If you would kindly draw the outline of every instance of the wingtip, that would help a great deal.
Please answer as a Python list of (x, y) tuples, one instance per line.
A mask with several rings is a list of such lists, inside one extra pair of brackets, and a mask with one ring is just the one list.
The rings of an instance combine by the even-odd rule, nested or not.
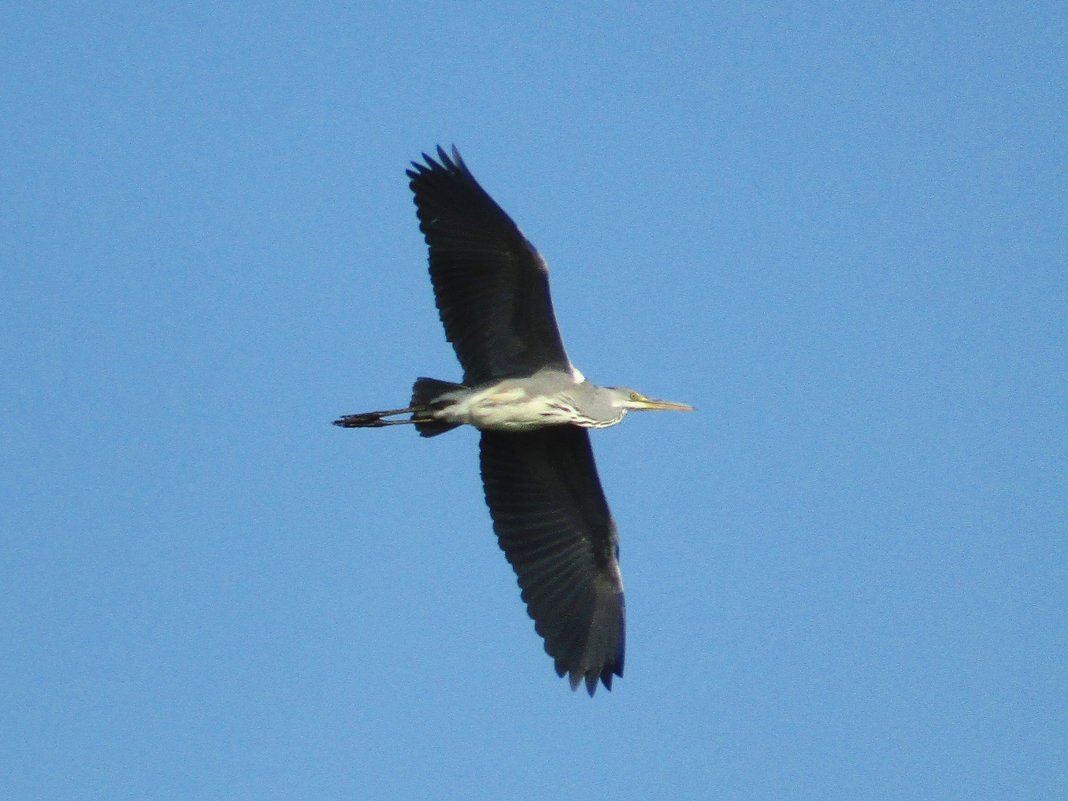
[(450, 150), (446, 151), (444, 147), (439, 144), (436, 148), (439, 161), (444, 168), (452, 172), (466, 174), (468, 171), (460, 152), (455, 144), (450, 145)]
[(439, 170), (456, 173), (467, 173), (467, 167), (458, 149), (455, 144), (450, 146), (451, 153), (438, 143), (435, 147), (435, 155), (430, 155), (425, 151), (421, 153), (422, 161), (414, 160), (410, 162), (411, 168), (406, 170), (406, 174), (410, 179), (415, 180), (428, 173)]
[[(599, 676), (591, 672), (586, 675), (585, 680), (587, 692), (591, 698), (594, 697), (597, 688)], [(610, 688), (610, 685), (606, 684)]]
[[(622, 676), (622, 667), (617, 665), (606, 665), (599, 672), (595, 669), (591, 669), (585, 672), (571, 671), (566, 673), (572, 691), (577, 691), (580, 686), (584, 684), (589, 697), (594, 697), (599, 684), (603, 685), (606, 691), (612, 692), (613, 680), (615, 676)], [(559, 675), (564, 676), (563, 671)]]

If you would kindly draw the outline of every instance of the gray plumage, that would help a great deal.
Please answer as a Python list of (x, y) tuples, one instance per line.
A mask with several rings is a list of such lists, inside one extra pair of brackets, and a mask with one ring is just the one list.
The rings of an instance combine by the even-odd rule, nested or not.
[(618, 534), (597, 474), (587, 430), (617, 425), (629, 410), (691, 410), (690, 406), (648, 398), (631, 389), (595, 386), (573, 367), (563, 345), (551, 303), (546, 263), (513, 222), (476, 181), (454, 147), (451, 157), (439, 146), (436, 159), (426, 155), (408, 171), (420, 225), (429, 249), (430, 274), (440, 317), (464, 371), (463, 383), (417, 378), (409, 407), (344, 416), (334, 422), (342, 427), (378, 427), (413, 423), (422, 436), (433, 437), (466, 423), (481, 430), (481, 467), (486, 499), (501, 548), (517, 574), (522, 597), (560, 677), (567, 674), (573, 689), (584, 683), (592, 696), (599, 680), (607, 689), (623, 671), (625, 628), (623, 587), (618, 560)]

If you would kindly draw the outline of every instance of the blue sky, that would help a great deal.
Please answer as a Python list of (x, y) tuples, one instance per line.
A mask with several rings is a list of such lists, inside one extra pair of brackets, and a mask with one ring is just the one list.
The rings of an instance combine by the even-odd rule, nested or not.
[[(288, 5), (6, 5), (0, 71), (0, 358), (0, 795), (7, 799), (541, 798), (672, 799), (1048, 799), (1068, 796), (1068, 314), (1067, 14), (1062, 4), (682, 5), (582, 4), (550, 11), (510, 4)], [(603, 482), (621, 531), (629, 626), (626, 677), (591, 700), (555, 677), (492, 535), (477, 474), (477, 434), (462, 430), (428, 442), (406, 430), (344, 431), (329, 425), (336, 415), (404, 403), (415, 375), (460, 376), (435, 314), (404, 167), (437, 144), (457, 143), (477, 176), (549, 260), (558, 317), (572, 358), (591, 379), (696, 404), (696, 415), (639, 415), (593, 437)]]

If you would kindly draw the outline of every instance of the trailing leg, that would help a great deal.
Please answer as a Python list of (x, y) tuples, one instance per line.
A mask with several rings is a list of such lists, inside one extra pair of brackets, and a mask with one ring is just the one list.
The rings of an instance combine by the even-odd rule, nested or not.
[[(428, 437), (436, 436), (457, 427), (459, 423), (441, 421), (435, 418), (435, 413), (453, 404), (456, 400), (440, 398), (443, 394), (467, 388), (460, 384), (421, 377), (414, 383), (410, 407), (400, 409), (375, 411), (342, 416), (334, 421), (335, 425), (348, 428), (363, 427), (375, 428), (395, 425), (414, 424), (421, 436)], [(401, 415), (411, 415), (406, 419), (390, 419)]]
[(410, 424), (416, 421), (412, 419), (384, 419), (393, 416), (412, 413), (413, 415), (421, 410), (410, 407), (403, 409), (368, 412), (342, 416), (334, 421), (335, 425), (342, 427), (382, 427), (392, 425)]

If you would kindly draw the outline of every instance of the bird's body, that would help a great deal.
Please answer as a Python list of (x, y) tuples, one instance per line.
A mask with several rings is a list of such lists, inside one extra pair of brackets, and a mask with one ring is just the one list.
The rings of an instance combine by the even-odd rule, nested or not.
[[(510, 431), (525, 431), (552, 425), (575, 424), (578, 407), (575, 397), (592, 396), (598, 388), (583, 379), (553, 370), (543, 370), (529, 377), (505, 379), (471, 389), (459, 389), (446, 392), (436, 399), (439, 409), (429, 412), (434, 418), (443, 422), (471, 425), (481, 430)], [(602, 422), (598, 418), (587, 425), (583, 422), (576, 423), (585, 427), (597, 427), (614, 423)], [(622, 419), (622, 409), (618, 414), (611, 417), (615, 423)]]
[[(524, 377), (506, 378), (473, 388), (434, 381), (442, 390), (406, 409), (352, 415), (338, 419), (338, 424), (347, 427), (373, 427), (410, 423), (421, 424), (439, 423), (451, 427), (467, 424), (484, 431), (525, 431), (557, 425), (573, 425), (585, 428), (606, 428), (619, 424), (630, 409), (648, 408), (649, 402), (665, 404), (656, 408), (689, 408), (682, 405), (650, 400), (631, 389), (595, 386), (576, 370), (569, 373), (546, 369)], [(409, 414), (412, 418), (400, 420), (388, 418)]]
[(422, 436), (435, 436), (465, 423), (482, 431), (481, 462), (484, 487), (499, 542), (517, 574), (524, 599), (560, 675), (568, 674), (573, 689), (584, 681), (591, 696), (599, 680), (610, 690), (613, 675), (622, 675), (624, 654), (624, 611), (622, 582), (618, 564), (618, 535), (600, 485), (586, 429), (618, 425), (629, 410), (690, 410), (690, 406), (647, 398), (632, 389), (594, 386), (572, 365), (564, 349), (552, 308), (545, 262), (512, 221), (475, 180), (454, 148), (451, 157), (438, 147), (438, 161), (428, 156), (408, 171), (422, 229), (430, 250), (430, 272), (441, 319), (465, 372), (463, 384), (422, 378), (415, 382), (409, 407), (343, 416), (334, 422), (342, 427), (378, 427), (413, 423)]

